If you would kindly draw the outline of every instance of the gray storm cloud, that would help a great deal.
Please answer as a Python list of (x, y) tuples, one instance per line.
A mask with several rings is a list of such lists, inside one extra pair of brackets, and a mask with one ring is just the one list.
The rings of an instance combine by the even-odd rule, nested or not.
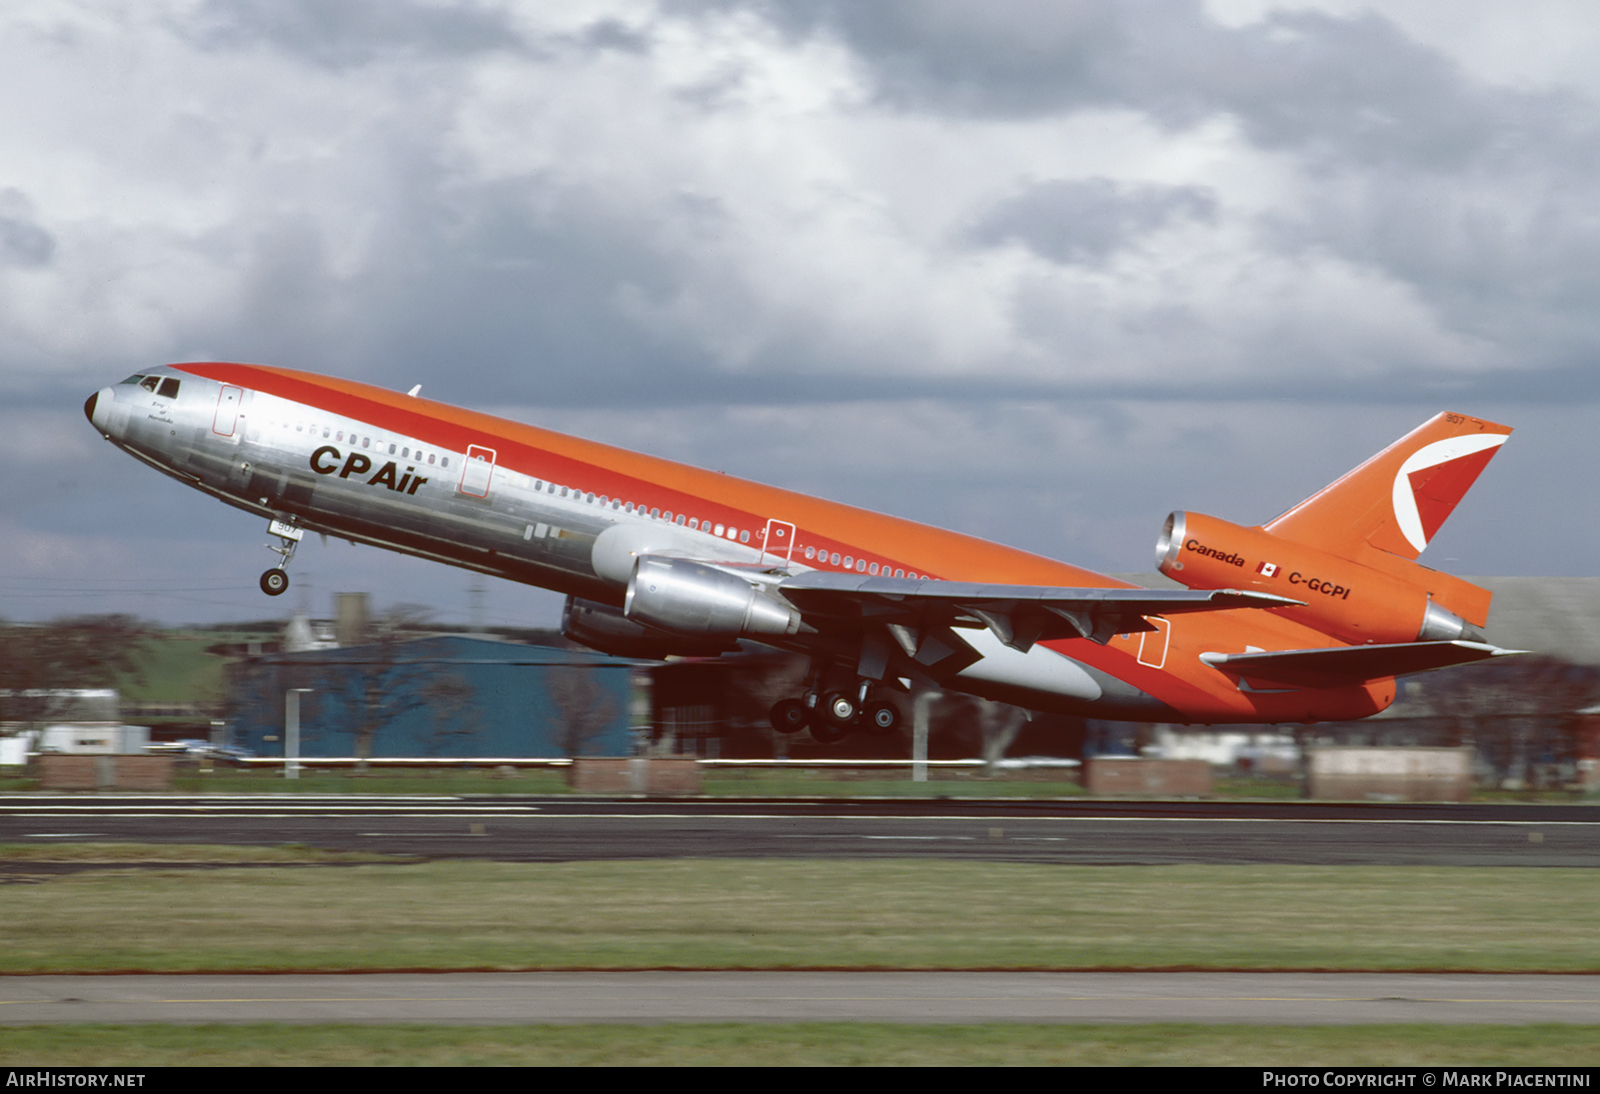
[[(85, 393), (152, 360), (234, 357), (323, 370), (530, 417), (973, 531), (1106, 569), (1143, 567), (1149, 523), (1208, 481), (1192, 452), (1231, 483), (1208, 497), (1256, 520), (1318, 486), (1292, 470), (1295, 444), (1311, 437), (1335, 474), (1443, 405), (1510, 421), (1541, 418), (1561, 435), (1598, 393), (1600, 227), (1594, 90), (1570, 79), (1508, 80), (1445, 16), (1389, 18), (1351, 3), (1234, 3), (585, 3), (566, 5), (171, 0), (149, 8), (23, 6), (0, 17), (0, 87), (17, 107), (0, 118), (0, 364), (21, 415), (80, 404)], [(60, 443), (16, 454), (32, 470), (3, 486), (9, 531), (38, 575), (64, 559), (148, 551), (102, 526), (94, 550), (70, 551), (92, 528), (26, 489), (44, 473), (89, 485), (106, 453)], [(1508, 547), (1481, 568), (1580, 570), (1595, 506), (1569, 501), (1525, 563)], [(129, 500), (78, 486), (120, 522), (135, 523)], [(1544, 487), (1485, 510), (1505, 522)], [(962, 443), (919, 443), (910, 422)]]

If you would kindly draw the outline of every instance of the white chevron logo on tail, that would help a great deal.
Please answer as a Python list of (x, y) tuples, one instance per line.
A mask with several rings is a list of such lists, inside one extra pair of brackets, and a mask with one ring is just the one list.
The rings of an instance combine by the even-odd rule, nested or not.
[[(1410, 544), (1420, 553), (1427, 545), (1430, 533), (1425, 528), (1411, 476), (1420, 471), (1436, 467), (1496, 448), (1507, 440), (1509, 434), (1493, 433), (1478, 433), (1448, 438), (1427, 445), (1413, 453), (1402, 463), (1393, 480), (1392, 503), (1397, 526)], [(1448, 499), (1445, 516), (1460, 497)]]

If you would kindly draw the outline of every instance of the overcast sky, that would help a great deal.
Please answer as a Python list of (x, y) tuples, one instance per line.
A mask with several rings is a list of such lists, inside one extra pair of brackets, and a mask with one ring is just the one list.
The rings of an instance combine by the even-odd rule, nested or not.
[[(422, 0), (12, 0), (0, 10), (0, 456), (0, 617), (117, 609), (168, 622), (255, 618), (301, 605), (323, 615), (337, 589), (434, 606), (441, 621), (466, 621), (470, 575), (366, 548), (307, 542), (282, 602), (260, 596), (255, 578), (271, 561), (259, 522), (153, 473), (98, 439), (81, 415), (87, 394), (146, 365), (188, 359), (248, 360), (325, 371), (440, 399), (996, 539), (1102, 571), (1148, 571), (1165, 513), (1183, 507), (1250, 524), (1267, 520), (1440, 410), (1458, 410), (1518, 429), (1422, 561), (1459, 574), (1597, 575), (1596, 428), (1600, 356), (1600, 12), (1577, 0), (1001, 2), (426, 2)], [(488, 622), (548, 623), (557, 598), (488, 581)]]

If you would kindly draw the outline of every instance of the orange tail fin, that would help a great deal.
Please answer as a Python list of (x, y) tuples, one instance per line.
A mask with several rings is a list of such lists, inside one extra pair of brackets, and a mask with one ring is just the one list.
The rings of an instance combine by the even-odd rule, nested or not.
[(1408, 560), (1416, 559), (1507, 438), (1511, 427), (1457, 414), (1443, 412), (1364, 463), (1263, 527), (1278, 537), (1314, 546), (1347, 559), (1371, 563), (1368, 547)]

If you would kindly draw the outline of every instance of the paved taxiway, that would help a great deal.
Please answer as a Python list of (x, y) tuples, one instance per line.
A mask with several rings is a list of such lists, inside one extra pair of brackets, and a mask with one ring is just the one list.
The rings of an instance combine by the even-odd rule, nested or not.
[[(771, 801), (335, 796), (34, 795), (0, 796), (0, 842), (124, 841), (268, 845), (285, 843), (435, 858), (476, 857), (523, 861), (672, 857), (933, 857), (1093, 864), (1262, 863), (1535, 866), (1600, 866), (1600, 811), (1593, 807), (1338, 805), (1307, 803), (945, 801)], [(1229, 1022), (1270, 1024), (1600, 1022), (1600, 976), (1239, 973), (738, 972), (548, 972), (544, 973), (215, 976), (0, 976), (0, 1023), (233, 1021), (485, 1023), (852, 1020), (902, 1022)]]
[(904, 1023), (1003, 1022), (1116, 1023), (1175, 1022), (1313, 1025), (1372, 1023), (1600, 1023), (1600, 976), (1237, 973), (735, 972), (579, 972), (243, 976), (0, 976), (0, 1024), (161, 1022), (182, 1024), (230, 1022), (490, 1024), (600, 1022), (868, 1021)]
[(1600, 808), (1592, 806), (1424, 806), (1288, 803), (887, 800), (768, 801), (273, 795), (28, 795), (0, 796), (0, 841), (124, 841), (270, 845), (294, 842), (321, 848), (428, 857), (483, 857), (517, 862), (676, 857), (931, 857), (1087, 864), (1284, 863), (1320, 865), (1600, 866)]

